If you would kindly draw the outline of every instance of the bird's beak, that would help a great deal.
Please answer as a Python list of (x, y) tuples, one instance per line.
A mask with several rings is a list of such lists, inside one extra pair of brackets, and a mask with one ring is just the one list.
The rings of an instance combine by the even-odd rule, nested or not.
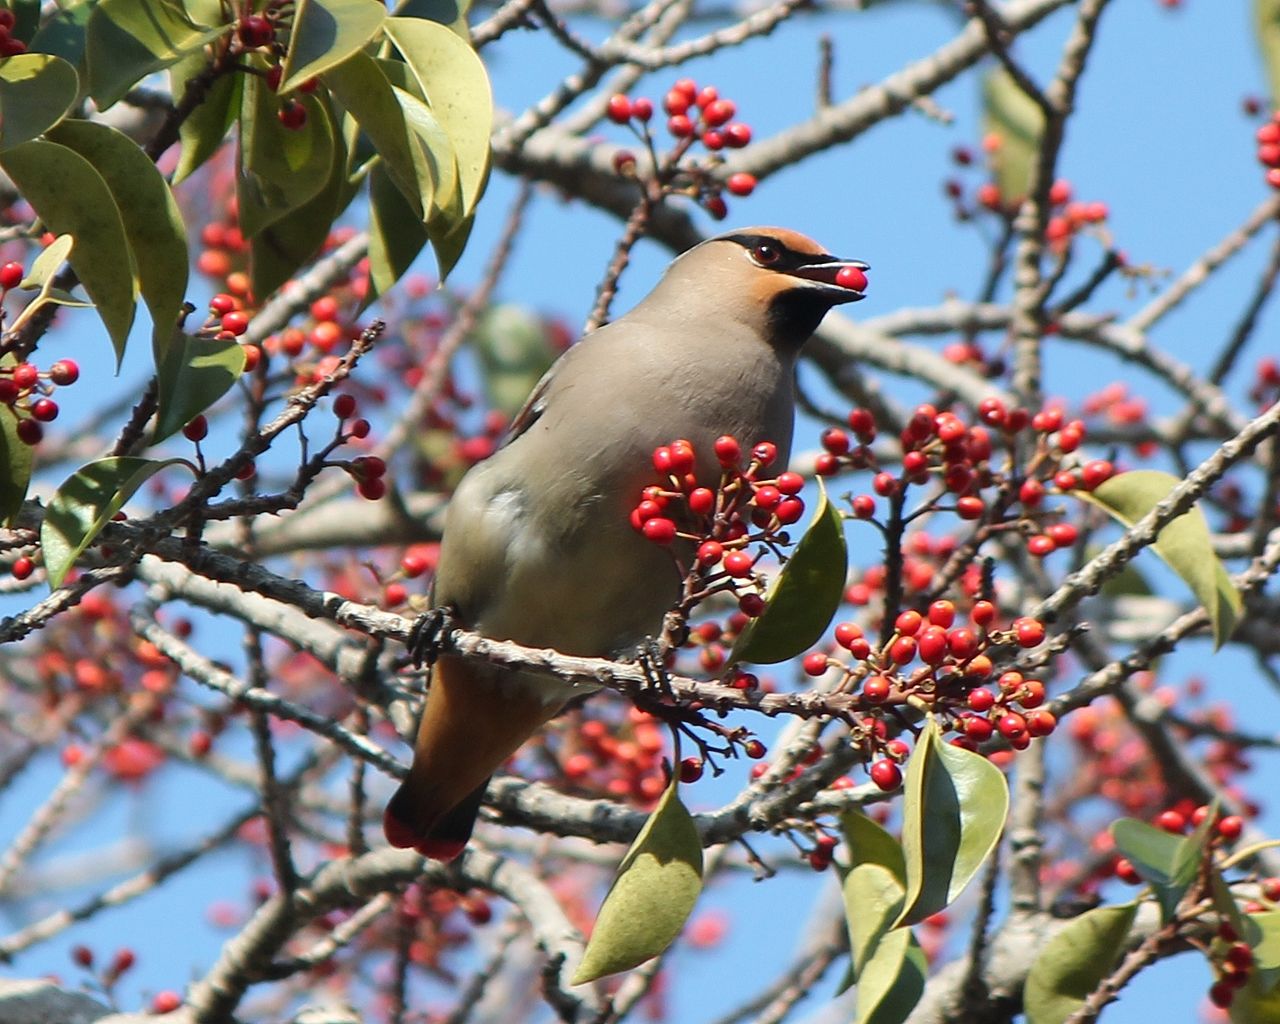
[(867, 282), (866, 271), (870, 269), (868, 264), (857, 260), (847, 260), (825, 255), (815, 257), (810, 261), (787, 271), (789, 275), (813, 282), (819, 286), (828, 300), (835, 304), (859, 301), (864, 298)]

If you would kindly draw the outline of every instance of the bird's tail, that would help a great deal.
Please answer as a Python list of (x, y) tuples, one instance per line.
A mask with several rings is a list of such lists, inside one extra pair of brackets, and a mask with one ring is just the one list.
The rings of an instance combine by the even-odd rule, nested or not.
[(412, 848), (433, 859), (449, 861), (460, 854), (470, 837), (489, 776), (559, 709), (560, 702), (545, 700), (546, 689), (500, 667), (445, 655), (436, 662), (418, 734), (411, 772), (391, 799), (384, 814), (384, 834), (393, 847)]

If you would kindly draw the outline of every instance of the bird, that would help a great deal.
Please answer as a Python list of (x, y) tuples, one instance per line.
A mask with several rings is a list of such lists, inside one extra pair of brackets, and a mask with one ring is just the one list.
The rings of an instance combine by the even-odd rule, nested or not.
[[(730, 434), (748, 447), (767, 440), (777, 446), (777, 463), (786, 465), (794, 424), (794, 370), (799, 352), (831, 307), (865, 298), (867, 264), (830, 255), (817, 242), (788, 228), (750, 227), (710, 237), (677, 256), (650, 293), (624, 315), (584, 336), (558, 359), (539, 382), (496, 452), (467, 471), (448, 503), (431, 600), (456, 625), (490, 637), (577, 656), (631, 658), (660, 631), (665, 614), (678, 600), (681, 578), (670, 552), (638, 535), (628, 518), (653, 476), (653, 449), (680, 438), (692, 442), (698, 462), (695, 472), (714, 487), (721, 470), (712, 450), (716, 438)], [(433, 663), (410, 770), (386, 807), (383, 824), (388, 843), (444, 862), (459, 856), (469, 841), (490, 776), (529, 738), (584, 689), (553, 678), (443, 652)]]

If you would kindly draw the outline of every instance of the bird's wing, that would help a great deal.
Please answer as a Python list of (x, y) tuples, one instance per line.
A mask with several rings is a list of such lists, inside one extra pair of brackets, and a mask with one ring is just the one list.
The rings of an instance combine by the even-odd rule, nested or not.
[(519, 411), (513, 419), (499, 447), (505, 447), (527, 431), (545, 412), (549, 389), (561, 363), (558, 359), (542, 376)]

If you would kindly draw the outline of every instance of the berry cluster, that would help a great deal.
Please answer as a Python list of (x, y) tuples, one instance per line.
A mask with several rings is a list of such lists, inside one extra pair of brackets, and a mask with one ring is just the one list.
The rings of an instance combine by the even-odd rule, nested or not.
[[(728, 208), (723, 192), (743, 198), (754, 192), (757, 182), (754, 176), (745, 172), (734, 173), (723, 180), (715, 173), (721, 162), (720, 150), (746, 147), (751, 142), (752, 132), (746, 123), (734, 120), (737, 110), (734, 101), (721, 96), (714, 86), (699, 87), (692, 79), (680, 79), (664, 97), (663, 108), (668, 116), (666, 129), (675, 140), (675, 146), (661, 158), (656, 151), (650, 125), (655, 112), (654, 104), (646, 97), (631, 98), (621, 94), (611, 97), (606, 108), (608, 117), (616, 124), (630, 126), (649, 152), (658, 194), (683, 194), (693, 198), (718, 220), (727, 216)], [(622, 149), (614, 157), (614, 169), (623, 176), (634, 177), (639, 173), (635, 155)], [(712, 154), (706, 161), (682, 161), (696, 141)]]
[(1268, 121), (1257, 129), (1255, 137), (1258, 144), (1256, 154), (1259, 163), (1266, 168), (1264, 176), (1267, 184), (1274, 188), (1280, 189), (1280, 110), (1276, 110)]
[[(667, 785), (663, 755), (666, 745), (665, 729), (658, 720), (642, 710), (633, 707), (627, 710), (623, 719), (611, 721), (599, 718), (571, 721), (555, 733), (558, 743), (557, 756), (563, 778), (572, 792), (585, 796), (604, 796), (633, 801), (642, 806), (650, 806), (661, 796)], [(680, 770), (683, 781), (694, 781), (686, 776), (686, 767), (683, 761)], [(686, 762), (698, 760), (690, 757)]]
[(755, 567), (760, 554), (751, 552), (758, 545), (775, 548), (787, 540), (780, 530), (800, 520), (805, 507), (800, 494), (805, 482), (800, 475), (789, 471), (765, 478), (762, 472), (776, 460), (778, 448), (769, 441), (754, 445), (745, 468), (741, 443), (727, 434), (714, 441), (715, 459), (722, 472), (716, 489), (702, 485), (695, 470), (699, 462), (691, 442), (680, 439), (653, 451), (653, 466), (664, 478), (663, 482), (645, 488), (640, 503), (631, 511), (631, 525), (651, 542), (669, 546), (678, 540), (689, 543), (704, 589), (695, 598), (699, 602), (714, 594), (729, 592), (737, 597), (739, 610), (749, 618), (760, 615), (765, 605)]
[[(264, 75), (267, 87), (273, 92), (278, 91), (283, 72), (282, 62), (285, 52), (293, 6), (292, 0), (270, 3), (262, 13), (252, 13), (248, 7), (236, 24), (235, 43), (240, 53), (264, 52), (273, 62)], [(305, 126), (307, 119), (307, 108), (295, 98), (285, 98), (276, 116), (285, 128), (295, 131)], [(313, 77), (299, 85), (298, 92), (313, 93), (320, 83)]]
[(5, 8), (0, 8), (0, 59), (27, 52), (27, 46), (22, 40), (12, 36), (12, 32), (16, 24), (16, 18), (12, 10)]

